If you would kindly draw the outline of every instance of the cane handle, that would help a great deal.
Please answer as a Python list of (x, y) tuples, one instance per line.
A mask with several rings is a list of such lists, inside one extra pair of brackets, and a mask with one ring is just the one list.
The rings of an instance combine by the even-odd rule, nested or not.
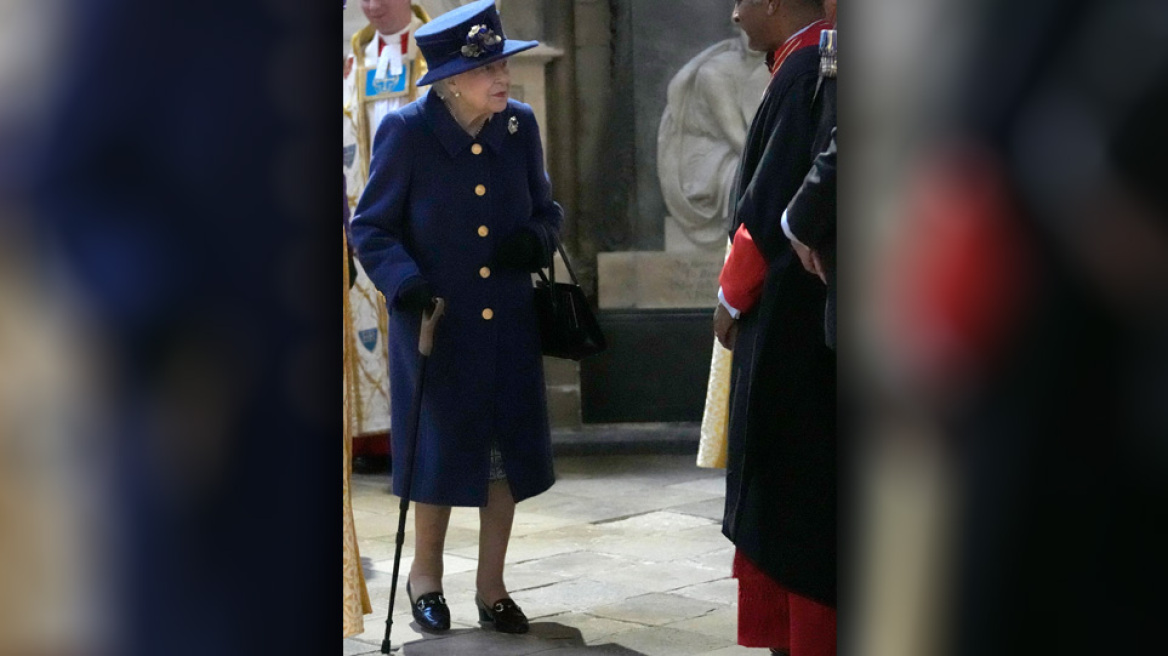
[(424, 313), (421, 327), (419, 343), (419, 351), (422, 355), (427, 357), (431, 354), (433, 347), (435, 330), (438, 322), (444, 312), (445, 306), (444, 298), (436, 297), (433, 310), (428, 311)]

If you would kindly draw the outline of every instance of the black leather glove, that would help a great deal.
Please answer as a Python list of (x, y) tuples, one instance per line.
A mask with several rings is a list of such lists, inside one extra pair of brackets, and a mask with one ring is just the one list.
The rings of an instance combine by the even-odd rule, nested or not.
[(497, 267), (508, 268), (531, 272), (535, 271), (544, 265), (544, 253), (538, 237), (532, 230), (521, 227), (500, 243), (496, 249), (492, 259), (492, 264)]
[(431, 287), (425, 280), (419, 278), (404, 285), (398, 292), (394, 305), (398, 310), (409, 311), (423, 311), (428, 309), (433, 305), (434, 297)]

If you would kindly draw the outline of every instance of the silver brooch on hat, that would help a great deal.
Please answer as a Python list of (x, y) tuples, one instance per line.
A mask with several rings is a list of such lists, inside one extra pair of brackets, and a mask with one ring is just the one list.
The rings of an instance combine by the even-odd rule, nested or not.
[(497, 34), (485, 24), (479, 24), (470, 28), (466, 38), (466, 45), (462, 46), (460, 52), (464, 57), (476, 58), (485, 53), (496, 53), (502, 50), (503, 37)]
[(518, 129), (518, 119), (515, 115), (509, 118), (507, 129), (510, 134), (515, 134)]

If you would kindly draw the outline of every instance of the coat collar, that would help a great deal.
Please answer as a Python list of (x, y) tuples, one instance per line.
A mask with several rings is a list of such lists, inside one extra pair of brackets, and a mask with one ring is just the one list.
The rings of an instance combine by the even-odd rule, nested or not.
[(507, 133), (507, 123), (513, 112), (511, 106), (490, 118), (476, 139), (461, 128), (437, 93), (430, 90), (426, 95), (424, 101), (424, 112), (433, 132), (451, 157), (456, 156), (476, 141), (485, 144), (497, 153), (503, 138)]

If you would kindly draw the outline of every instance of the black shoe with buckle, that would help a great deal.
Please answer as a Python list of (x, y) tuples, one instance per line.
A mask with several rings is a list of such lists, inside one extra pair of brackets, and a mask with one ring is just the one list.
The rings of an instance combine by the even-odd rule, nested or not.
[(518, 634), (527, 633), (529, 629), (528, 620), (520, 608), (509, 598), (500, 599), (490, 606), (484, 603), (482, 599), (476, 595), (475, 601), (479, 612), (480, 622), (492, 624), (497, 632)]
[(414, 619), (423, 630), (438, 632), (449, 630), (451, 621), (449, 608), (441, 591), (427, 593), (414, 600), (412, 593), (410, 583), (407, 579), (406, 591), (411, 603), (412, 614)]

